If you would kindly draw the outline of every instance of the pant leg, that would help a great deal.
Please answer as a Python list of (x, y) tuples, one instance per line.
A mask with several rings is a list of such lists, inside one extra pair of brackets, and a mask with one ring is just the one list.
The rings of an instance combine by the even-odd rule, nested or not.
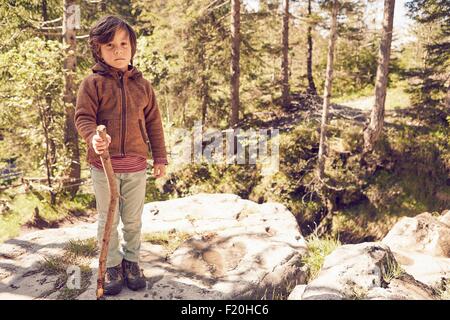
[[(97, 238), (101, 250), (103, 236), (110, 200), (110, 195), (108, 183), (106, 176), (103, 170), (92, 167), (91, 170), (91, 174), (96, 200), (96, 204), (98, 215), (98, 219)], [(123, 257), (119, 247), (119, 236), (118, 232), (119, 216), (119, 200), (114, 215), (106, 263), (107, 268), (115, 266), (121, 263)], [(116, 178), (117, 187), (120, 188), (120, 179), (116, 174), (115, 180)]]
[(142, 213), (145, 199), (146, 179), (146, 170), (137, 172), (122, 174), (121, 189), (122, 200), (121, 215), (123, 226), (122, 232), (123, 231), (124, 242), (122, 249), (126, 260), (134, 262), (139, 262), (139, 254), (141, 242)]

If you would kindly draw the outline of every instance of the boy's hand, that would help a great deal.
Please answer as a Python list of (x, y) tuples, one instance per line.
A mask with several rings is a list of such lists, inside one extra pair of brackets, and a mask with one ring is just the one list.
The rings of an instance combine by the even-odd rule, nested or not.
[(106, 137), (108, 141), (104, 141), (98, 134), (95, 134), (92, 139), (92, 145), (95, 152), (100, 155), (101, 154), (106, 150), (111, 142), (111, 137), (107, 134), (106, 133)]
[(154, 164), (153, 167), (153, 176), (157, 179), (164, 176), (165, 174), (166, 169), (166, 165), (164, 164)]

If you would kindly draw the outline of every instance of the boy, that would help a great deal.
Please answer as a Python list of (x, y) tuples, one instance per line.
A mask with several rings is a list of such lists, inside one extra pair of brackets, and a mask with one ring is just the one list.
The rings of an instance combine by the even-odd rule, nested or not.
[[(90, 166), (99, 217), (98, 224), (98, 243), (101, 243), (109, 204), (109, 193), (107, 180), (99, 157), (108, 147), (118, 187), (121, 197), (115, 213), (106, 263), (105, 294), (116, 295), (121, 291), (124, 283), (132, 290), (139, 290), (146, 286), (145, 276), (139, 266), (139, 257), (141, 230), (141, 217), (145, 198), (147, 154), (150, 147), (154, 162), (153, 175), (157, 178), (164, 176), (167, 160), (162, 123), (154, 91), (151, 85), (132, 64), (136, 49), (136, 35), (131, 26), (116, 16), (106, 16), (97, 22), (90, 32), (89, 41), (92, 53), (96, 63), (92, 69), (93, 73), (83, 80), (78, 91), (75, 115), (75, 123), (78, 131), (88, 145), (87, 158)], [(120, 217), (123, 223), (123, 235), (124, 239), (123, 252), (119, 251), (118, 225)], [(103, 123), (107, 129), (107, 141), (103, 141), (96, 133), (96, 126)]]

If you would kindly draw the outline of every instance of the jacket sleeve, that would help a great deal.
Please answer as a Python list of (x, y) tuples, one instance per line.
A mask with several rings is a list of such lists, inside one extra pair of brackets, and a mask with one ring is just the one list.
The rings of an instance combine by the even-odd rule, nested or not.
[(148, 105), (144, 108), (144, 112), (146, 128), (147, 134), (150, 140), (152, 156), (155, 164), (168, 164), (166, 149), (165, 145), (164, 132), (159, 107), (157, 102), (155, 93), (151, 84), (147, 81), (148, 90), (149, 94), (149, 101)]
[(97, 122), (97, 113), (99, 102), (96, 88), (92, 78), (88, 78), (84, 79), (80, 85), (77, 96), (76, 104), (75, 117), (75, 125), (78, 132), (81, 136), (86, 142), (90, 149), (92, 147), (91, 143), (92, 137), (96, 134)]

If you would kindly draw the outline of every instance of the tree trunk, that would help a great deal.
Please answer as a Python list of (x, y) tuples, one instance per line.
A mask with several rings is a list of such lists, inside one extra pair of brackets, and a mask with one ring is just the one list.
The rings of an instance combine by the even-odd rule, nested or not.
[[(64, 61), (65, 77), (65, 86), (64, 99), (63, 97), (65, 108), (65, 131), (64, 142), (67, 149), (67, 155), (70, 162), (69, 168), (67, 168), (68, 184), (79, 181), (80, 177), (80, 160), (78, 140), (78, 136), (74, 121), (75, 105), (76, 101), (74, 76), (76, 71), (76, 34), (73, 16), (75, 13), (76, 0), (64, 0), (63, 29), (63, 43), (68, 46), (66, 50), (66, 57)], [(67, 188), (73, 198), (78, 190), (78, 189), (78, 185)]]
[(231, 58), (231, 84), (230, 82), (231, 90), (231, 119), (230, 126), (233, 127), (238, 123), (239, 119), (239, 98), (240, 76), (240, 10), (240, 0), (231, 0), (231, 43), (232, 47)]
[(285, 109), (289, 108), (290, 101), (289, 92), (289, 63), (288, 59), (289, 45), (289, 0), (284, 0), (284, 8), (282, 34), (282, 67), (281, 65), (282, 73), (282, 104)]
[(50, 197), (50, 204), (55, 206), (56, 202), (56, 193), (52, 190), (53, 169), (53, 165), (52, 161), (54, 156), (52, 152), (54, 151), (54, 144), (50, 137), (50, 130), (52, 118), (50, 114), (51, 110), (49, 106), (43, 106), (39, 105), (38, 107), (42, 128), (44, 132), (45, 143), (46, 147), (45, 156), (45, 163), (47, 178), (47, 184), (50, 189), (49, 191)]
[(207, 107), (209, 103), (208, 94), (209, 96), (209, 91), (208, 78), (206, 74), (207, 67), (206, 66), (205, 59), (206, 61), (205, 53), (205, 49), (204, 44), (200, 44), (200, 52), (201, 60), (205, 62), (202, 64), (201, 85), (201, 91), (202, 121), (202, 125), (204, 126), (206, 125), (207, 113)]
[(322, 116), (320, 137), (318, 159), (318, 175), (320, 180), (323, 180), (324, 176), (325, 156), (325, 143), (327, 130), (329, 107), (330, 100), (332, 87), (333, 69), (334, 57), (334, 50), (337, 34), (337, 18), (339, 7), (339, 0), (334, 0), (332, 12), (331, 26), (328, 49), (327, 63), (325, 84), (323, 100), (323, 107)]
[(447, 88), (447, 92), (445, 102), (446, 110), (450, 110), (450, 83)]
[[(52, 188), (52, 180), (54, 177), (54, 166), (56, 163), (56, 146), (55, 142), (52, 137), (53, 114), (52, 109), (52, 98), (50, 95), (46, 95), (45, 100), (47, 105), (42, 108), (39, 108), (41, 114), (42, 124), (43, 127), (46, 145), (45, 159), (47, 176), (47, 183), (50, 188)], [(41, 6), (41, 10), (43, 21), (49, 21), (48, 12), (47, 0), (42, 0)], [(56, 194), (54, 191), (50, 190), (50, 201), (51, 205), (56, 205)], [(44, 35), (45, 39), (49, 41), (49, 35)]]
[[(312, 59), (313, 49), (312, 32), (312, 28), (311, 21), (308, 21), (307, 38), (307, 45), (308, 49), (307, 52), (307, 72), (308, 86), (307, 93), (313, 95), (317, 95), (317, 90), (314, 81), (312, 71)], [(308, 0), (308, 18), (311, 19), (312, 10), (311, 7), (311, 0)]]
[(47, 1), (48, 0), (42, 0), (41, 6), (41, 10), (43, 19), (43, 21), (47, 21), (49, 20), (48, 18)]
[(106, 0), (102, 0), (100, 3), (100, 8), (101, 12), (106, 12), (107, 7)]
[(364, 132), (364, 153), (369, 152), (373, 149), (376, 141), (378, 140), (383, 128), (385, 108), (386, 91), (387, 87), (391, 46), (395, 0), (385, 0), (384, 5), (384, 9), (383, 26), (379, 54), (378, 68), (377, 70), (375, 92), (375, 102), (371, 113), (371, 117), (369, 125)]

